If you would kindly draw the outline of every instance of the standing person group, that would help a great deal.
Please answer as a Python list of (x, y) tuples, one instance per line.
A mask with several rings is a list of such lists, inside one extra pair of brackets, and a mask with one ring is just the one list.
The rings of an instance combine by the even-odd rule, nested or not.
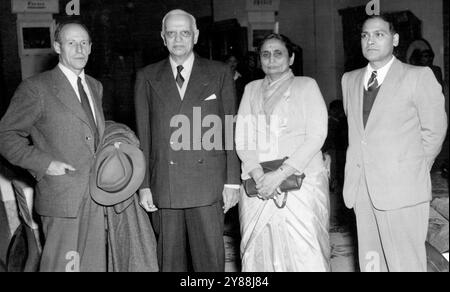
[[(135, 103), (138, 139), (130, 139), (142, 148), (143, 156), (138, 165), (145, 164), (146, 173), (138, 193), (140, 206), (151, 215), (153, 227), (127, 229), (131, 237), (145, 238), (131, 232), (147, 229), (149, 242), (140, 245), (146, 257), (142, 269), (167, 271), (224, 272), (225, 256), (223, 237), (224, 214), (239, 202), (242, 241), (241, 250), (243, 271), (330, 271), (329, 212), (329, 182), (321, 150), (327, 135), (328, 116), (325, 103), (316, 81), (307, 77), (295, 77), (290, 68), (296, 58), (290, 39), (278, 34), (271, 34), (264, 39), (258, 52), (265, 78), (247, 84), (238, 110), (232, 72), (225, 64), (204, 59), (193, 53), (199, 34), (194, 16), (178, 8), (166, 14), (162, 21), (161, 38), (169, 53), (169, 58), (138, 71), (135, 88)], [(343, 193), (346, 206), (354, 209), (357, 221), (360, 271), (426, 271), (425, 243), (431, 194), (430, 170), (445, 138), (447, 124), (442, 89), (430, 69), (407, 65), (395, 58), (393, 52), (400, 38), (389, 18), (382, 15), (370, 17), (365, 21), (361, 35), (362, 52), (368, 61), (367, 67), (345, 74), (342, 79), (343, 105), (348, 121), (348, 146)], [(56, 31), (54, 47), (61, 61), (56, 68), (26, 80), (19, 86), (7, 112), (0, 122), (0, 153), (12, 163), (28, 170), (37, 180), (36, 210), (42, 219), (45, 241), (41, 264), (41, 271), (66, 271), (68, 251), (80, 255), (80, 271), (108, 271), (108, 237), (105, 206), (93, 199), (90, 181), (92, 162), (96, 160), (105, 129), (102, 107), (102, 85), (83, 72), (92, 48), (88, 30), (79, 23), (61, 24)], [(140, 253), (120, 251), (120, 245), (116, 247), (116, 263), (128, 263)], [(301, 185), (286, 191), (281, 190), (283, 182), (302, 175)], [(255, 182), (257, 195), (248, 195), (240, 180)], [(270, 171), (263, 168), (264, 162), (282, 160), (281, 165)], [(101, 175), (109, 189), (108, 182), (118, 175), (113, 171)], [(237, 114), (235, 138), (227, 122)], [(151, 224), (141, 217), (130, 224)], [(127, 218), (136, 218), (134, 207), (126, 214)], [(157, 248), (152, 243), (154, 228), (157, 239)], [(124, 216), (113, 219), (120, 227)], [(196, 121), (201, 121), (202, 128), (195, 130)], [(217, 122), (205, 123), (209, 116)], [(113, 144), (118, 150), (123, 140)], [(117, 138), (114, 132), (104, 136)], [(117, 159), (118, 166), (125, 161)], [(111, 232), (120, 238), (120, 232)]]

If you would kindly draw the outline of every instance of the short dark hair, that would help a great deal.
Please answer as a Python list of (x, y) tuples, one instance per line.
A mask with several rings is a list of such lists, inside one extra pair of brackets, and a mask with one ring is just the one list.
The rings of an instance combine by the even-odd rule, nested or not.
[(272, 33), (264, 37), (264, 38), (261, 42), (258, 49), (258, 52), (261, 53), (261, 50), (265, 43), (270, 40), (275, 39), (280, 41), (284, 44), (287, 49), (290, 58), (294, 53), (294, 45), (289, 38), (281, 34), (278, 34)]
[(77, 20), (70, 20), (59, 23), (57, 26), (54, 35), (54, 41), (60, 43), (61, 43), (61, 33), (64, 27), (70, 25), (78, 25), (82, 27), (87, 33), (89, 37), (89, 41), (91, 42), (91, 38), (89, 30), (86, 25), (81, 22)]
[(369, 16), (365, 19), (361, 27), (361, 32), (366, 22), (372, 19), (380, 19), (389, 24), (389, 29), (392, 35), (399, 33), (398, 32), (396, 28), (396, 25), (394, 17), (391, 14), (383, 13), (382, 14)]

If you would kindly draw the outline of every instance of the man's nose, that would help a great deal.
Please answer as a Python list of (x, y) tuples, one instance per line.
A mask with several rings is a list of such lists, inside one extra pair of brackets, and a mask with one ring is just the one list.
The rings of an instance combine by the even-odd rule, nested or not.
[(181, 42), (182, 40), (182, 38), (181, 33), (176, 33), (175, 39), (177, 42)]
[(76, 44), (76, 52), (78, 53), (82, 53), (83, 51), (83, 49), (82, 44)]

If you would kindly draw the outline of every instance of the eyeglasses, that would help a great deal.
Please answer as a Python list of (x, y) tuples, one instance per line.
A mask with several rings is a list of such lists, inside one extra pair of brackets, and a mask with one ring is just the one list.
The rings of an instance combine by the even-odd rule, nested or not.
[[(184, 38), (189, 38), (191, 37), (193, 33), (190, 31), (183, 31), (179, 32), (179, 35)], [(172, 39), (176, 37), (178, 33), (175, 31), (166, 31), (165, 34), (166, 37)]]

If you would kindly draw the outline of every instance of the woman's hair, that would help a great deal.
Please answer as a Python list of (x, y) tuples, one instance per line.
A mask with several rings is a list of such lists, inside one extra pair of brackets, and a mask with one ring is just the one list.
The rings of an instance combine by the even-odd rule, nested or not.
[(272, 33), (268, 35), (262, 40), (258, 49), (259, 54), (260, 53), (262, 48), (267, 41), (274, 39), (278, 40), (284, 44), (288, 52), (290, 58), (294, 53), (294, 45), (289, 38), (281, 34), (278, 34)]

